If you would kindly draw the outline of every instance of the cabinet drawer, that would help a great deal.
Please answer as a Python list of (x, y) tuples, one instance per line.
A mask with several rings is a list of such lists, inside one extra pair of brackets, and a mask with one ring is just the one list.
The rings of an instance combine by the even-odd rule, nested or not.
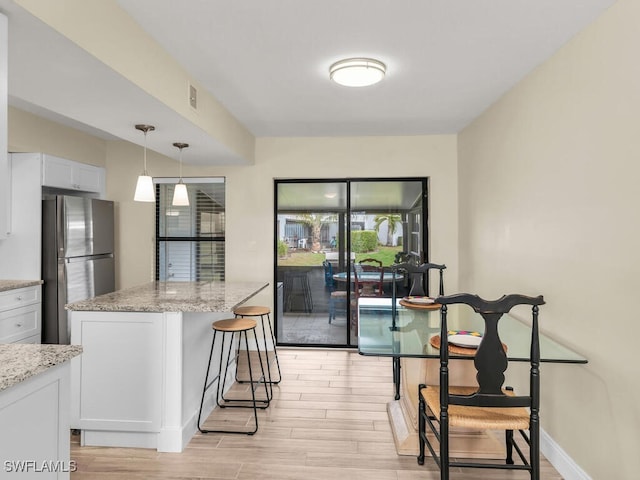
[(41, 290), (40, 286), (33, 286), (35, 287), (30, 287), (8, 290), (0, 293), (0, 312), (40, 302), (41, 298)]
[(7, 311), (0, 312), (0, 343), (7, 343), (16, 342), (22, 339), (39, 334), (41, 322), (40, 321), (41, 313), (39, 304), (12, 309)]

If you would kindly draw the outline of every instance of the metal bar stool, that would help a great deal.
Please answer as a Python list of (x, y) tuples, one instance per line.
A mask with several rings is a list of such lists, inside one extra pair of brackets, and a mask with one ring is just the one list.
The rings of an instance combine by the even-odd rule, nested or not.
[(284, 277), (284, 307), (285, 311), (291, 311), (294, 304), (294, 297), (302, 297), (303, 305), (303, 311), (310, 314), (313, 310), (313, 302), (308, 275), (308, 271), (295, 271), (286, 271)]
[[(258, 429), (258, 422), (257, 409), (266, 409), (269, 405), (272, 394), (269, 391), (271, 385), (265, 382), (265, 373), (255, 329), (257, 325), (256, 320), (245, 318), (232, 318), (213, 322), (212, 327), (214, 332), (204, 384), (198, 420), (198, 430), (203, 433), (235, 433), (253, 435)], [(206, 392), (217, 379), (216, 404), (221, 408), (252, 408), (254, 412), (254, 429), (249, 431), (212, 430), (201, 428), (201, 417)], [(224, 386), (227, 375), (233, 349), (234, 339), (238, 333), (238, 350), (235, 355), (237, 359), (243, 335), (246, 350), (251, 388), (251, 399), (225, 399), (224, 394)], [(261, 376), (254, 381), (247, 332), (253, 331), (261, 370)], [(219, 331), (222, 337), (218, 375), (209, 382), (209, 376), (216, 338)], [(256, 399), (256, 389), (260, 382), (264, 384), (266, 400)], [(225, 340), (229, 332), (229, 345), (225, 359)]]
[[(237, 318), (252, 317), (260, 316), (262, 324), (262, 328), (266, 362), (267, 364), (267, 382), (273, 384), (278, 384), (281, 380), (281, 371), (277, 351), (276, 340), (270, 319), (270, 308), (263, 306), (240, 306), (235, 308), (233, 312)], [(273, 346), (274, 356), (276, 362), (278, 378), (274, 380), (271, 374), (271, 370), (269, 358), (269, 352), (267, 346), (265, 322), (267, 324), (269, 329)], [(244, 382), (243, 380), (239, 380), (236, 373), (236, 380), (240, 383)]]

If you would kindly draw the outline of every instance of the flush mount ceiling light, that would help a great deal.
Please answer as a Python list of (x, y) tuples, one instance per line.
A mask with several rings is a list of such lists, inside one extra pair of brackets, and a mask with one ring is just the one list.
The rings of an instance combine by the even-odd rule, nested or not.
[(187, 148), (189, 145), (185, 143), (173, 143), (173, 147), (174, 146), (180, 150), (179, 159), (179, 180), (174, 189), (174, 194), (172, 202), (172, 206), (189, 206), (189, 199), (187, 190), (186, 186), (183, 181), (182, 176), (182, 152), (183, 148)]
[(385, 64), (377, 60), (368, 58), (351, 58), (338, 61), (331, 65), (329, 69), (330, 78), (337, 83), (344, 86), (355, 87), (362, 87), (372, 85), (380, 81), (384, 78), (386, 72), (386, 68)]
[(134, 197), (134, 201), (149, 202), (155, 202), (155, 192), (152, 177), (148, 175), (147, 168), (147, 149), (146, 138), (149, 131), (155, 130), (155, 126), (139, 124), (134, 126), (136, 129), (144, 132), (144, 154), (143, 173), (138, 178)]

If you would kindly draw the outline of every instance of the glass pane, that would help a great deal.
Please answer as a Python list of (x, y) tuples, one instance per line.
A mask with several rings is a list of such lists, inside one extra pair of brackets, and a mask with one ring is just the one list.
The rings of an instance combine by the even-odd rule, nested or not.
[(159, 184), (159, 237), (223, 237), (225, 233), (225, 206), (224, 199), (225, 183), (213, 183), (195, 184), (187, 183), (187, 190), (190, 202), (189, 206), (172, 206), (174, 184)]
[(344, 269), (344, 262), (339, 262), (339, 252), (344, 252), (345, 212), (347, 195), (346, 182), (298, 182), (277, 184), (277, 281), (283, 283), (284, 294), (282, 316), (278, 320), (278, 339), (279, 343), (302, 345), (347, 345), (348, 312), (346, 295), (339, 298), (334, 293), (341, 288), (346, 294), (346, 282), (338, 286), (332, 276)]
[(157, 221), (157, 278), (161, 281), (201, 281), (224, 280), (225, 250), (224, 242), (225, 228), (225, 185), (223, 180), (219, 179), (209, 182), (202, 178), (202, 183), (193, 183), (193, 179), (188, 179), (186, 183), (190, 206), (172, 206), (174, 183), (158, 183)]
[(224, 242), (200, 241), (160, 241), (158, 251), (159, 280), (164, 281), (224, 281)]

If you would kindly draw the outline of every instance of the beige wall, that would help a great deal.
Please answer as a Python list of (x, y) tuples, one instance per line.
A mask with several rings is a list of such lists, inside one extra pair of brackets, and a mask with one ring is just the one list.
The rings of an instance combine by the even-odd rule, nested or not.
[[(431, 199), (431, 259), (448, 264), (446, 286), (453, 288), (457, 285), (457, 241), (456, 136), (414, 136), (410, 137), (390, 137), (257, 139), (256, 164), (250, 167), (184, 167), (183, 176), (225, 176), (227, 189), (226, 274), (229, 281), (273, 281), (273, 178), (322, 178), (430, 176)], [(107, 197), (117, 202), (118, 256), (118, 286), (126, 287), (149, 281), (153, 273), (154, 205), (133, 202), (132, 198), (142, 156), (141, 148), (125, 142), (109, 142), (107, 166)], [(148, 164), (150, 173), (155, 176), (177, 176), (177, 163), (172, 160), (151, 153)], [(272, 306), (273, 291), (271, 287), (255, 300)], [(182, 157), (188, 160), (188, 149)]]
[(105, 166), (106, 158), (106, 142), (94, 136), (42, 118), (22, 110), (10, 107), (8, 111), (8, 148), (10, 152), (41, 152), (64, 158), (98, 166)]
[(542, 371), (542, 426), (593, 479), (637, 479), (640, 462), (640, 384), (638, 377), (636, 333), (639, 319), (633, 302), (640, 289), (640, 189), (637, 184), (640, 173), (640, 63), (637, 56), (640, 43), (640, 1), (622, 0), (546, 62), (459, 135), (460, 247), (460, 287), (493, 298), (512, 292), (544, 295), (547, 303), (541, 310), (541, 327), (590, 359), (587, 366), (544, 365)]

